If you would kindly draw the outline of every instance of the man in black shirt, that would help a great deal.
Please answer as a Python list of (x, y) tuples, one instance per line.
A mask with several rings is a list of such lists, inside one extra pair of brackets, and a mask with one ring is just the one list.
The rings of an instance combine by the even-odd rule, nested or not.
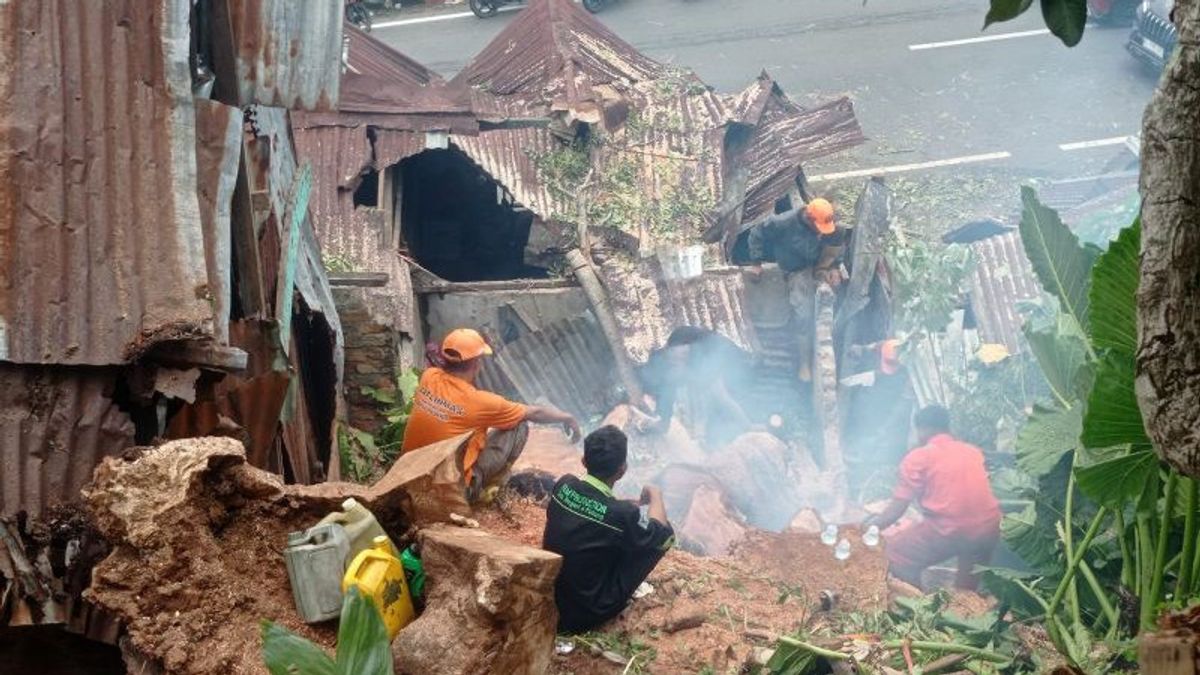
[(572, 633), (591, 630), (618, 615), (626, 606), (633, 593), (646, 578), (674, 542), (674, 532), (668, 521), (661, 493), (655, 486), (645, 486), (640, 503), (648, 507), (648, 518), (643, 524), (638, 504), (614, 498), (612, 487), (626, 472), (627, 438), (617, 427), (607, 425), (589, 434), (584, 442), (584, 464), (589, 472), (582, 478), (567, 474), (555, 484), (548, 507), (542, 547), (563, 557), (563, 564), (556, 582), (555, 594), (559, 615), (558, 631)]
[(679, 389), (687, 389), (692, 406), (693, 421), (703, 421), (705, 445), (711, 449), (722, 447), (754, 426), (746, 407), (755, 379), (755, 358), (728, 338), (714, 331), (694, 326), (682, 326), (672, 331), (664, 347), (651, 352), (646, 363), (638, 369), (644, 391), (654, 399), (658, 422), (650, 431), (654, 433), (664, 433), (669, 430)]
[(841, 261), (850, 236), (848, 230), (837, 226), (833, 205), (825, 199), (816, 198), (801, 207), (767, 217), (751, 226), (747, 233), (748, 254), (744, 261), (750, 263), (754, 274), (760, 274), (762, 262), (775, 261), (787, 277), (790, 303), (796, 316), (801, 360), (799, 376), (802, 381), (811, 380), (811, 362), (814, 348), (815, 298), (819, 284), (824, 283), (835, 289), (841, 282)]

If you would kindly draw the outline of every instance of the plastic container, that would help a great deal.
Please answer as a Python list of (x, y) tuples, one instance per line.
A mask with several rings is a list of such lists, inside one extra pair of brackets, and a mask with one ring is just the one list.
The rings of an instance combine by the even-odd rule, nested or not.
[[(365, 550), (371, 549), (375, 538), (382, 536), (386, 538), (386, 533), (370, 511), (353, 498), (347, 498), (342, 504), (342, 511), (336, 511), (329, 514), (319, 521), (317, 525), (330, 524), (338, 524), (343, 527), (350, 544), (349, 560), (353, 560), (358, 554)], [(398, 555), (389, 538), (388, 543), (394, 556)]]
[(349, 565), (342, 580), (341, 589), (343, 593), (356, 586), (364, 596), (371, 598), (380, 611), (391, 640), (401, 629), (413, 620), (415, 613), (403, 566), (399, 558), (393, 554), (393, 548), (386, 536), (378, 536), (374, 541), (372, 547), (358, 554)]
[(340, 584), (349, 555), (350, 547), (349, 539), (341, 525), (330, 523), (316, 526), (300, 532), (293, 532), (288, 535), (288, 546), (283, 553), (296, 607), (302, 619), (308, 623), (314, 623), (338, 617), (342, 606), (342, 591)]

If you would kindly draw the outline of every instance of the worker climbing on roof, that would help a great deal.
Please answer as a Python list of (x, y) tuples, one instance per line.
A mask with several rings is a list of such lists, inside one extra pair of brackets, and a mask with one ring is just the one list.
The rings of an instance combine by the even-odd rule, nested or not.
[(790, 303), (794, 310), (798, 325), (800, 364), (798, 376), (804, 381), (811, 380), (815, 325), (816, 295), (819, 284), (824, 283), (835, 289), (842, 281), (841, 263), (849, 230), (837, 227), (834, 206), (826, 199), (816, 197), (803, 206), (770, 216), (750, 226), (747, 236), (747, 262), (751, 263), (754, 276), (761, 274), (763, 262), (774, 261), (787, 276)]
[(748, 402), (755, 376), (755, 358), (728, 338), (714, 331), (694, 326), (683, 326), (673, 330), (664, 346), (651, 352), (646, 363), (639, 368), (638, 375), (646, 394), (653, 398), (658, 421), (649, 431), (661, 434), (669, 430), (679, 392), (686, 389), (691, 405), (692, 421), (703, 425), (703, 437), (708, 448), (720, 448), (754, 426), (747, 411)]
[[(570, 474), (564, 476), (554, 485), (548, 506), (542, 547), (563, 557), (563, 563), (555, 584), (555, 596), (559, 614), (558, 631), (568, 633), (588, 631), (617, 616), (675, 541), (674, 532), (668, 520), (662, 494), (656, 486), (644, 486), (638, 503), (615, 498), (612, 488), (627, 471), (627, 436), (611, 424), (590, 433), (585, 440), (583, 462), (588, 472), (582, 479)], [(647, 507), (647, 518), (641, 518), (639, 504)]]
[(510, 401), (494, 393), (477, 389), (475, 383), (483, 366), (483, 358), (494, 352), (477, 331), (460, 327), (450, 332), (441, 344), (441, 366), (431, 366), (423, 372), (413, 402), (413, 411), (405, 430), (402, 452), (409, 452), (471, 431), (463, 457), (463, 469), (468, 501), (475, 502), (485, 495), (489, 486), (497, 487), (524, 448), (528, 435), (527, 422), (561, 425), (574, 443), (582, 436), (579, 424), (572, 415), (552, 406), (530, 406)]
[(941, 406), (933, 405), (921, 409), (915, 417), (914, 424), (920, 446), (909, 453), (901, 462), (898, 481), (891, 500), (883, 512), (867, 519), (863, 526), (877, 525), (881, 530), (890, 527), (905, 513), (911, 501), (916, 499), (925, 518), (888, 537), (887, 552), (890, 574), (919, 587), (923, 569), (956, 556), (958, 565), (955, 586), (973, 590), (979, 584), (974, 566), (988, 564), (999, 538), (1000, 509), (991, 489), (982, 451), (974, 446), (956, 439), (951, 435), (949, 413)]

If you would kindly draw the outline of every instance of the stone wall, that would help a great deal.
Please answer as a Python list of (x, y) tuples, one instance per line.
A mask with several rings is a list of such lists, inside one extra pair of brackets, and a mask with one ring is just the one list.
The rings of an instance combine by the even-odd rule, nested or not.
[(344, 287), (334, 289), (334, 298), (342, 322), (345, 342), (345, 395), (347, 407), (347, 420), (351, 426), (374, 433), (384, 423), (379, 404), (362, 392), (364, 387), (381, 388), (394, 388), (397, 370), (410, 365), (411, 359), (402, 358), (401, 351), (407, 349), (406, 340), (388, 323), (380, 322), (370, 310), (365, 296), (369, 289)]

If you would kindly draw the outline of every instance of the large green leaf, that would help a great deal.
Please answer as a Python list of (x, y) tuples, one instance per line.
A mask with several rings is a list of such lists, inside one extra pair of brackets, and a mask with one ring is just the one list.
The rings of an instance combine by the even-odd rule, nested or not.
[(313, 643), (292, 633), (274, 622), (264, 621), (260, 624), (263, 644), (263, 659), (271, 675), (337, 675), (337, 670), (334, 661), (319, 647)]
[(1094, 385), (1089, 396), (1083, 424), (1082, 443), (1090, 448), (1102, 448), (1119, 445), (1130, 445), (1136, 448), (1144, 448), (1150, 446), (1136, 398), (1134, 386), (1135, 372), (1134, 356), (1114, 351), (1103, 356), (1098, 367)]
[(1129, 227), (1122, 230), (1118, 237), (1100, 257), (1093, 268), (1089, 302), (1091, 313), (1089, 332), (1095, 347), (1114, 350), (1133, 355), (1137, 348), (1136, 297), (1139, 279), (1140, 218)]
[(985, 19), (984, 29), (994, 23), (1008, 21), (1013, 19), (1026, 11), (1032, 5), (1032, 0), (991, 0), (990, 7)]
[(817, 659), (814, 653), (781, 641), (776, 644), (775, 650), (765, 667), (767, 672), (773, 675), (807, 675), (817, 671)]
[(1047, 504), (1039, 502), (1029, 504), (1020, 512), (1005, 514), (1001, 522), (1001, 533), (1004, 540), (1008, 545), (1023, 561), (1042, 574), (1061, 574), (1060, 546), (1055, 530), (1055, 522), (1062, 516)]
[(1081, 327), (1088, 326), (1088, 293), (1091, 269), (1101, 250), (1092, 245), (1081, 245), (1077, 237), (1061, 220), (1056, 211), (1041, 204), (1032, 188), (1026, 186), (1021, 189), (1023, 207), (1020, 229), (1021, 238), (1028, 257), (1041, 284), (1046, 291), (1057, 298), (1063, 311), (1073, 316)]
[(1113, 509), (1121, 509), (1131, 502), (1142, 499), (1145, 492), (1150, 489), (1157, 495), (1157, 479), (1159, 468), (1157, 456), (1151, 450), (1141, 450), (1100, 462), (1090, 466), (1076, 468), (1075, 472), (1077, 485), (1083, 493), (1101, 505)]
[(393, 675), (393, 663), (389, 637), (380, 612), (371, 600), (361, 595), (356, 587), (351, 587), (345, 595), (339, 626), (337, 652), (337, 672), (341, 675)]
[(1016, 445), (1016, 459), (1018, 467), (1034, 478), (1039, 478), (1048, 474), (1056, 468), (1065, 456), (1078, 448), (1082, 424), (1081, 406), (1077, 405), (1068, 409), (1036, 405), (1018, 434)]
[(1042, 13), (1046, 24), (1050, 31), (1068, 47), (1072, 47), (1079, 43), (1083, 35), (1087, 17), (1087, 5), (1086, 0), (1041, 0)]
[(1084, 400), (1091, 388), (1093, 372), (1086, 336), (1074, 317), (1061, 312), (1051, 315), (1031, 318), (1023, 327), (1024, 333), (1049, 386), (1060, 401), (1068, 403)]

